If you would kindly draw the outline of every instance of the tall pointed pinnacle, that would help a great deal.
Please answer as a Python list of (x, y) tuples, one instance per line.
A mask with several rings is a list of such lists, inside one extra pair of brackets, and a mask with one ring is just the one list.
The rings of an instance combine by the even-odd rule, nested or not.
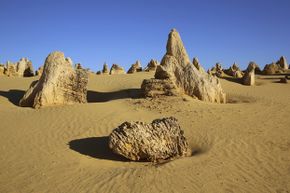
[(184, 46), (180, 36), (177, 30), (173, 28), (169, 34), (166, 48), (167, 50), (166, 54), (169, 55), (173, 56), (177, 59), (180, 64), (186, 65), (190, 63), (191, 63), (190, 59)]

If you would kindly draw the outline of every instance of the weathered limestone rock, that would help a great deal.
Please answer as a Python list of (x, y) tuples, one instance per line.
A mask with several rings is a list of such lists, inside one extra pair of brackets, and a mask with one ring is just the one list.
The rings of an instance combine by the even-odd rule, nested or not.
[(212, 69), (208, 71), (208, 74), (219, 77), (220, 78), (224, 77), (224, 74), (223, 69), (220, 63), (216, 63), (216, 64)]
[(235, 63), (228, 69), (224, 70), (224, 73), (230, 76), (232, 76), (236, 78), (242, 78), (244, 74), (243, 73), (240, 69), (236, 63)]
[(83, 103), (87, 102), (86, 96), (87, 92), (88, 75), (86, 71), (81, 69), (75, 69), (73, 68), (71, 59), (65, 58), (63, 52), (52, 52), (46, 59), (44, 66), (43, 72), (39, 80), (32, 83), (31, 87), (28, 89), (23, 97), (20, 101), (19, 106), (27, 106), (31, 107), (38, 108), (45, 106), (66, 104)]
[(102, 74), (107, 74), (105, 75), (109, 74), (109, 69), (107, 64), (105, 63), (104, 63), (102, 71)]
[(43, 66), (41, 66), (38, 68), (39, 69), (35, 71), (35, 75), (37, 76), (41, 76), (43, 72)]
[(125, 122), (117, 128), (113, 130), (109, 137), (109, 146), (113, 151), (115, 153), (123, 156), (131, 160), (137, 161), (140, 160), (145, 160), (155, 162), (162, 160), (174, 159), (180, 157), (191, 156), (191, 150), (190, 150), (183, 131), (180, 127), (176, 118), (172, 117), (160, 119), (153, 120), (151, 124), (147, 124), (143, 122)]
[(141, 86), (142, 94), (146, 97), (157, 97), (162, 95), (169, 96), (175, 96), (179, 95), (179, 89), (178, 89), (173, 81), (169, 79), (144, 79)]
[[(218, 79), (205, 73), (199, 72), (195, 66), (191, 62), (184, 47), (180, 37), (177, 31), (174, 29), (170, 32), (167, 44), (167, 51), (160, 64), (157, 68), (155, 74), (155, 79), (162, 79), (160, 80), (168, 79), (174, 83), (179, 92), (204, 101), (222, 103), (226, 102), (224, 94)], [(147, 91), (143, 90), (144, 95), (147, 96)], [(150, 81), (155, 84), (157, 81)]]
[(10, 77), (11, 76), (18, 76), (17, 70), (16, 69), (16, 65), (13, 63), (9, 61), (7, 61), (6, 66), (4, 72), (4, 74)]
[(286, 83), (284, 84), (288, 83), (288, 80), (286, 75), (283, 79), (282, 77), (279, 82), (282, 83)]
[(156, 60), (151, 59), (149, 63), (148, 63), (146, 68), (143, 70), (147, 72), (152, 71), (156, 71), (157, 66), (159, 65), (159, 62)]
[(279, 60), (276, 62), (282, 69), (287, 70), (288, 68), (289, 67), (285, 57), (283, 56), (281, 56)]
[(126, 74), (125, 70), (120, 66), (116, 64), (113, 64), (110, 70), (110, 75), (119, 74)]
[(132, 65), (128, 71), (127, 73), (130, 74), (138, 72), (141, 72), (142, 70), (141, 64), (139, 60), (138, 61), (137, 60), (135, 64), (132, 64)]
[(255, 85), (255, 69), (257, 66), (254, 62), (250, 62), (246, 71), (242, 79), (242, 83), (245, 85), (249, 85), (250, 86)]
[(198, 71), (202, 73), (206, 73), (202, 66), (199, 62), (198, 58), (196, 57), (194, 57), (193, 60), (193, 64), (197, 69)]
[(277, 64), (273, 62), (270, 64), (265, 65), (264, 69), (263, 70), (263, 74), (270, 75), (278, 73), (283, 73), (283, 69)]
[(16, 63), (16, 69), (18, 76), (23, 77), (29, 77), (34, 76), (34, 72), (32, 64), (32, 62), (26, 58), (21, 58), (19, 62)]

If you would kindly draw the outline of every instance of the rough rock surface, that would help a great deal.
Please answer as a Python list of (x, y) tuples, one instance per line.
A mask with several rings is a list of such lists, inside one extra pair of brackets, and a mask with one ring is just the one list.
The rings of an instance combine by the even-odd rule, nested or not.
[(282, 69), (287, 70), (288, 68), (289, 67), (285, 57), (283, 56), (281, 56), (279, 60), (278, 59), (277, 63)]
[(257, 66), (254, 62), (250, 62), (246, 71), (242, 79), (242, 83), (245, 85), (247, 85), (251, 86), (255, 85), (255, 69)]
[(86, 71), (81, 69), (75, 69), (73, 68), (71, 59), (65, 58), (63, 52), (52, 52), (46, 59), (44, 66), (43, 72), (39, 80), (32, 83), (30, 87), (20, 101), (19, 106), (27, 106), (37, 108), (44, 106), (66, 104), (83, 103), (87, 102), (86, 96), (87, 92), (88, 75)]
[[(167, 44), (167, 51), (160, 64), (157, 68), (155, 74), (155, 79), (162, 79), (160, 80), (168, 79), (173, 82), (180, 92), (188, 95), (195, 98), (196, 97), (201, 100), (211, 102), (223, 103), (226, 101), (225, 96), (218, 79), (205, 73), (199, 72), (195, 66), (191, 62), (184, 47), (181, 39), (178, 32), (174, 29), (170, 32)], [(143, 90), (144, 95), (147, 96), (147, 91)], [(155, 84), (157, 81), (151, 81)]]
[(230, 76), (232, 76), (236, 78), (242, 78), (244, 74), (243, 73), (240, 69), (236, 63), (235, 63), (228, 69), (224, 70), (224, 73)]
[(286, 75), (285, 77), (281, 78), (279, 82), (280, 83), (288, 83), (288, 80)]
[(111, 132), (109, 139), (109, 146), (115, 153), (123, 156), (131, 160), (137, 161), (140, 160), (145, 160), (155, 162), (162, 160), (172, 159), (191, 155), (191, 151), (189, 147), (183, 131), (180, 127), (176, 118), (172, 117), (168, 117), (170, 118), (157, 119), (148, 124), (141, 122), (125, 122)]
[(122, 67), (116, 64), (113, 64), (110, 70), (110, 75), (119, 74), (126, 74), (126, 73)]
[(159, 62), (156, 60), (151, 59), (149, 63), (148, 63), (146, 68), (143, 70), (147, 72), (152, 71), (156, 71), (157, 66), (159, 65)]
[(81, 64), (80, 63), (76, 63), (78, 64), (75, 64), (75, 68), (78, 69), (83, 69)]
[(208, 74), (219, 77), (220, 78), (224, 77), (224, 72), (221, 64), (220, 63), (216, 63), (216, 64), (212, 69), (208, 71)]
[(138, 59), (138, 62), (137, 60), (135, 64), (132, 64), (127, 73), (130, 74), (138, 72), (141, 72), (142, 71), (142, 67), (140, 62)]
[(35, 71), (35, 75), (37, 76), (41, 76), (43, 72), (43, 66), (41, 66), (38, 68), (39, 69)]
[(270, 64), (265, 65), (264, 69), (263, 70), (263, 74), (268, 75), (270, 75), (278, 73), (283, 73), (283, 69), (277, 64), (273, 62)]
[(109, 69), (107, 64), (105, 63), (104, 63), (102, 71), (102, 74), (109, 74)]
[(167, 96), (177, 96), (179, 93), (179, 91), (175, 84), (172, 80), (168, 79), (157, 79), (151, 78), (153, 79), (147, 79), (143, 80), (141, 87), (142, 93), (145, 97), (156, 97), (164, 95)]
[(11, 76), (18, 76), (17, 70), (16, 69), (16, 65), (13, 63), (9, 61), (7, 61), (6, 66), (4, 72), (4, 74), (10, 77)]
[(18, 75), (18, 76), (23, 77), (27, 77), (34, 76), (34, 72), (32, 64), (32, 62), (26, 58), (21, 58), (19, 62), (16, 63), (16, 71)]
[(195, 67), (196, 67), (198, 71), (202, 73), (206, 73), (202, 66), (199, 62), (198, 58), (196, 57), (194, 57), (193, 60), (193, 62), (192, 62)]

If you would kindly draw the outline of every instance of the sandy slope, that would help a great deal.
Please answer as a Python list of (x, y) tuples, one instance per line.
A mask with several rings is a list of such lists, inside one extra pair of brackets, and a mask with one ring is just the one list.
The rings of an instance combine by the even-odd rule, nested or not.
[[(29, 85), (36, 78), (14, 78), (0, 77), (0, 193), (21, 192), (118, 192), (228, 192), (254, 193), (269, 192), (285, 193), (290, 191), (290, 84), (273, 83), (274, 79), (262, 76), (258, 81), (259, 86), (249, 87), (233, 82), (222, 80), (223, 87), (229, 97), (231, 103), (222, 105), (205, 103), (186, 97), (172, 97), (162, 98), (154, 101), (138, 98), (140, 85), (143, 79), (153, 77), (152, 73), (140, 73), (131, 75), (99, 76), (91, 75), (89, 81), (88, 104), (67, 106), (51, 107), (36, 110), (29, 108), (19, 108), (17, 103)], [(172, 115), (178, 118), (193, 150), (194, 156), (159, 165), (129, 162), (111, 153), (106, 146), (109, 132), (117, 126), (126, 120), (139, 120), (149, 122), (153, 119)]]

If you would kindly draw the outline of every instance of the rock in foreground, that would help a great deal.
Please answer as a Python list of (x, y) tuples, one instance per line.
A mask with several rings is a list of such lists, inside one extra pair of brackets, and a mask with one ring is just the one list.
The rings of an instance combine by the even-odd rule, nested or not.
[(157, 119), (151, 123), (147, 124), (143, 122), (125, 122), (111, 132), (109, 139), (109, 146), (115, 153), (123, 156), (133, 161), (144, 160), (155, 162), (157, 162), (160, 160), (172, 159), (191, 155), (191, 150), (190, 150), (183, 131), (180, 127), (176, 118), (170, 117), (169, 118)]
[(33, 82), (23, 97), (20, 101), (19, 106), (27, 106), (37, 108), (44, 106), (66, 104), (83, 103), (87, 102), (86, 96), (87, 92), (88, 75), (86, 71), (82, 69), (73, 69), (71, 58), (65, 58), (63, 52), (53, 52), (47, 57), (44, 65), (43, 72), (39, 80)]

